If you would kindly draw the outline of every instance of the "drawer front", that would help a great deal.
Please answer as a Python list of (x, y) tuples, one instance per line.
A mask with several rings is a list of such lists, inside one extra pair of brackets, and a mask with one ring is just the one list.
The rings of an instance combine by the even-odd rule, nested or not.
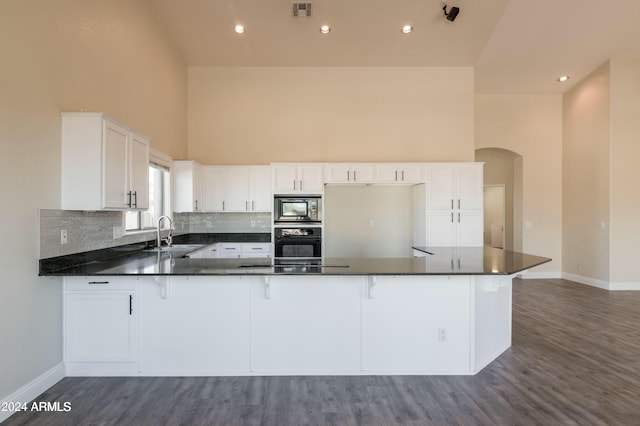
[(244, 243), (242, 246), (242, 252), (243, 256), (251, 254), (271, 254), (271, 243)]
[(81, 291), (104, 290), (115, 291), (113, 290), (130, 291), (136, 291), (137, 288), (138, 278), (136, 277), (98, 276), (93, 276), (89, 277), (65, 277), (64, 279), (65, 291)]
[(222, 243), (218, 245), (218, 257), (225, 258), (239, 258), (242, 251), (242, 243)]

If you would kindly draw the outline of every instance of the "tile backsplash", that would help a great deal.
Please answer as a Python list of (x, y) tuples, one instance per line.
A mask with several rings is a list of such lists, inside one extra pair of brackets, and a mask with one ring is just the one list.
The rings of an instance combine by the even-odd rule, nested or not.
[[(113, 239), (114, 227), (123, 227), (122, 212), (115, 211), (76, 211), (45, 209), (40, 209), (40, 255), (41, 259), (135, 243), (151, 240), (155, 238), (155, 234), (151, 232), (129, 234)], [(174, 227), (174, 235), (189, 233), (235, 233), (270, 232), (271, 226), (271, 215), (267, 213), (175, 213), (173, 217)], [(67, 230), (68, 244), (61, 244), (60, 237), (61, 230)]]

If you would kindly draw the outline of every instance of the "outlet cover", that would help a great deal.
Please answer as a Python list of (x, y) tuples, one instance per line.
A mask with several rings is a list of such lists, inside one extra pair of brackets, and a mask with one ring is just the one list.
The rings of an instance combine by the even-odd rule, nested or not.
[(68, 234), (66, 229), (62, 229), (60, 232), (60, 244), (68, 244)]

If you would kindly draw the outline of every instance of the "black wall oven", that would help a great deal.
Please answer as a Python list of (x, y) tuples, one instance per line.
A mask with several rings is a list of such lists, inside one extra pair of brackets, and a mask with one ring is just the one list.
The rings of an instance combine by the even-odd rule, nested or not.
[(282, 227), (278, 227), (274, 229), (274, 249), (276, 258), (288, 258), (307, 259), (320, 258), (322, 255), (322, 229), (319, 227), (298, 227), (294, 228)]

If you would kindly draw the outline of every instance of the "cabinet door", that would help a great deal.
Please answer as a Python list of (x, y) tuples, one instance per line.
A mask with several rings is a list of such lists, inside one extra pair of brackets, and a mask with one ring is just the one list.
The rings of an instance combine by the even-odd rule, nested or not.
[(137, 361), (137, 352), (136, 301), (133, 293), (122, 293), (89, 292), (85, 293), (69, 293), (65, 295), (65, 361), (70, 362), (83, 361), (106, 362)]
[(360, 302), (363, 281), (361, 277), (334, 277), (290, 276), (288, 277), (271, 277), (268, 291), (263, 281), (252, 284), (251, 303), (252, 301), (251, 333), (252, 367), (255, 372), (299, 372), (338, 373), (342, 371), (357, 371), (360, 366)]
[(423, 165), (402, 165), (399, 172), (400, 176), (400, 180), (404, 183), (419, 183), (424, 181)]
[(319, 165), (308, 165), (304, 164), (299, 166), (298, 171), (298, 178), (300, 182), (297, 190), (306, 193), (317, 193), (322, 192), (324, 186), (323, 173), (323, 168)]
[(225, 167), (215, 166), (204, 166), (204, 206), (202, 210), (207, 211), (216, 211), (220, 212), (226, 209), (227, 170)]
[(132, 208), (143, 209), (149, 209), (149, 142), (144, 138), (132, 132), (130, 139), (130, 157), (131, 161), (130, 166), (130, 189), (132, 192)]
[(249, 186), (250, 194), (250, 208), (252, 211), (271, 212), (273, 206), (273, 202), (271, 182), (271, 170), (269, 166), (256, 166), (251, 168), (251, 181)]
[(385, 277), (377, 277), (371, 296), (362, 300), (362, 348), (363, 370), (367, 372), (440, 372), (466, 372), (470, 370), (470, 285), (468, 277), (403, 277), (399, 278)]
[(453, 167), (448, 165), (446, 166), (428, 166), (426, 170), (427, 199), (426, 204), (428, 210), (450, 210), (454, 209), (454, 187), (453, 182), (454, 180)]
[(108, 120), (104, 120), (103, 151), (102, 165), (103, 181), (103, 190), (102, 208), (127, 209), (128, 205), (129, 188), (128, 183), (128, 164), (129, 131), (126, 129)]
[(141, 283), (140, 354), (140, 368), (143, 374), (174, 375), (209, 375), (234, 372), (245, 373), (249, 372), (250, 340), (250, 304), (249, 279), (245, 277), (162, 277), (156, 282), (151, 280)]
[(361, 183), (373, 183), (375, 180), (375, 169), (374, 165), (370, 164), (354, 164), (351, 169), (352, 172), (350, 177), (352, 182)]
[(455, 212), (457, 222), (456, 224), (457, 228), (456, 232), (457, 246), (464, 247), (483, 247), (483, 210), (469, 211), (460, 210), (462, 211)]
[(381, 163), (381, 164), (376, 165), (376, 183), (397, 183), (398, 181), (399, 173), (397, 165), (393, 163), (385, 164)]
[(295, 190), (298, 186), (297, 179), (297, 166), (294, 164), (280, 164), (272, 166), (272, 183), (274, 192), (282, 191), (286, 192)]
[(205, 205), (204, 186), (205, 188), (204, 180), (205, 180), (203, 168), (199, 164), (194, 164), (193, 169), (193, 176), (192, 187), (193, 195), (192, 199), (193, 207), (193, 211), (203, 211)]
[(351, 180), (351, 165), (347, 164), (340, 163), (336, 164), (329, 164), (324, 167), (324, 174), (326, 183), (334, 183), (338, 184), (343, 183), (349, 183)]
[(467, 165), (461, 165), (457, 166), (457, 195), (456, 208), (464, 210), (470, 210), (483, 209), (483, 169), (482, 164), (471, 164)]
[(426, 243), (428, 247), (439, 247), (455, 246), (455, 229), (456, 231), (455, 214), (453, 211), (428, 211), (426, 214), (427, 221), (426, 226)]
[(227, 195), (225, 205), (225, 211), (249, 211), (251, 206), (249, 200), (249, 167), (237, 167), (233, 166), (227, 168)]

